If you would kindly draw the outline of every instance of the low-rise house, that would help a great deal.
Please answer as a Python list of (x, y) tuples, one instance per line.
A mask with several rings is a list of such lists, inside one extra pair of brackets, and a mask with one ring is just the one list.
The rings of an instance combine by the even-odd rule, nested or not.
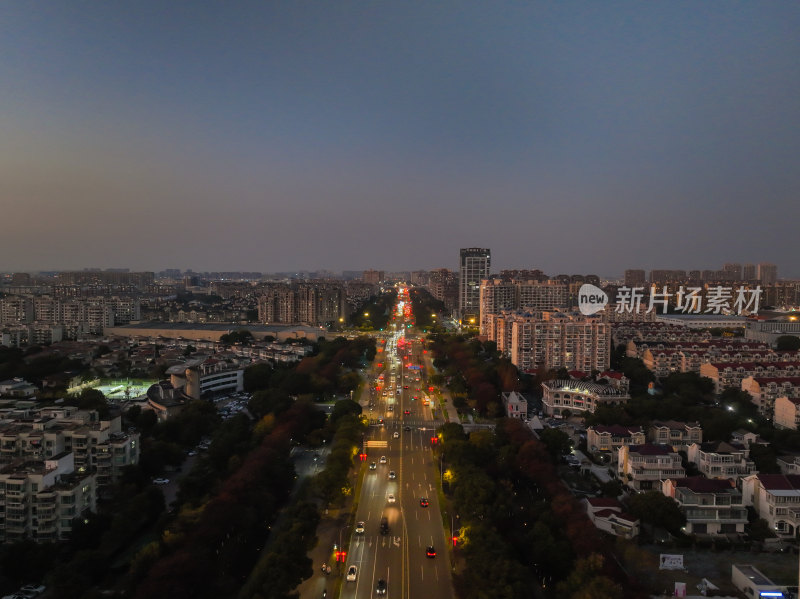
[(605, 532), (628, 539), (638, 536), (640, 529), (640, 522), (638, 518), (624, 512), (622, 505), (616, 499), (604, 498), (588, 498), (584, 500), (588, 516), (596, 528)]
[(528, 407), (527, 400), (520, 394), (514, 391), (510, 392), (503, 392), (501, 395), (505, 416), (511, 418), (515, 418), (524, 420), (527, 419), (528, 411)]
[(698, 422), (681, 422), (671, 421), (654, 421), (651, 426), (648, 432), (648, 441), (657, 445), (671, 445), (676, 451), (684, 451), (693, 443), (702, 443), (702, 428)]
[(587, 439), (587, 449), (606, 463), (615, 462), (617, 458), (619, 448), (625, 445), (642, 445), (646, 441), (643, 429), (639, 426), (605, 425), (589, 426), (586, 431)]
[(731, 480), (713, 480), (700, 476), (665, 480), (662, 484), (662, 493), (676, 501), (686, 518), (686, 532), (690, 534), (698, 534), (719, 535), (743, 533), (748, 520), (742, 494)]
[(800, 453), (795, 455), (786, 455), (778, 456), (776, 459), (777, 464), (782, 474), (788, 475), (789, 474), (796, 475), (800, 474)]
[(638, 446), (622, 446), (618, 451), (618, 476), (627, 485), (637, 491), (661, 490), (661, 481), (671, 478), (685, 478), (685, 471), (681, 464), (681, 456), (670, 446), (659, 446), (651, 444), (645, 444)]
[(15, 378), (0, 382), (0, 396), (14, 398), (25, 398), (32, 397), (38, 392), (38, 388), (33, 384), (28, 382), (21, 378)]
[(753, 507), (759, 517), (767, 521), (770, 529), (775, 531), (779, 536), (793, 538), (797, 537), (797, 529), (800, 522), (800, 475), (766, 474), (756, 474), (742, 479), (742, 488), (745, 504)]
[(709, 479), (730, 479), (735, 480), (756, 473), (755, 463), (749, 459), (749, 446), (731, 442), (710, 442), (700, 444), (696, 443), (691, 445), (687, 450), (688, 461), (696, 466), (699, 472)]
[(543, 396), (542, 403), (544, 415), (548, 417), (562, 417), (567, 410), (574, 415), (580, 415), (594, 412), (597, 407), (603, 405), (618, 405), (626, 403), (630, 397), (627, 392), (623, 392), (610, 385), (602, 385), (595, 383), (570, 380), (553, 380), (542, 383)]

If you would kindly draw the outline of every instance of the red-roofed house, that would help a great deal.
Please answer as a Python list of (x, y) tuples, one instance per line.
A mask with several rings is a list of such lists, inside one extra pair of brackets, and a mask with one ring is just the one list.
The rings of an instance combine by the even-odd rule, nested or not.
[(685, 450), (693, 443), (698, 443), (702, 442), (702, 429), (699, 422), (681, 422), (670, 420), (666, 421), (653, 421), (648, 432), (648, 440), (652, 443), (659, 445), (670, 445), (678, 451)]
[(626, 538), (634, 538), (639, 534), (640, 522), (638, 518), (624, 512), (622, 506), (616, 499), (602, 498), (585, 498), (585, 505), (589, 518), (597, 528), (614, 535)]
[(732, 481), (719, 479), (713, 480), (700, 476), (668, 480), (663, 481), (661, 490), (664, 495), (672, 498), (677, 502), (687, 521), (685, 531), (690, 534), (701, 534), (718, 535), (742, 533), (747, 522), (747, 514), (742, 495)]
[(742, 481), (742, 489), (745, 505), (751, 505), (761, 519), (762, 517), (778, 535), (795, 538), (800, 520), (800, 475), (766, 474), (750, 475)]
[(755, 463), (749, 457), (749, 446), (731, 442), (711, 442), (701, 444), (695, 443), (689, 447), (687, 453), (688, 461), (694, 464), (700, 473), (710, 479), (731, 479), (735, 480), (756, 473)]
[(607, 463), (616, 461), (619, 448), (624, 445), (641, 445), (646, 441), (644, 432), (640, 426), (602, 425), (592, 426), (587, 428), (587, 449), (594, 454), (600, 454), (604, 457), (607, 457), (606, 462)]
[(685, 471), (681, 464), (681, 457), (672, 447), (645, 444), (637, 446), (621, 446), (618, 452), (618, 476), (627, 485), (638, 491), (661, 490), (661, 481), (671, 478), (685, 478)]

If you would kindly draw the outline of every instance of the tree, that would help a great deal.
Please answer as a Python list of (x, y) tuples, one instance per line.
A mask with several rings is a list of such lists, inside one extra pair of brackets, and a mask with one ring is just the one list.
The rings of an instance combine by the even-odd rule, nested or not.
[(779, 351), (795, 351), (800, 350), (800, 337), (792, 335), (784, 335), (777, 338), (776, 343), (776, 349)]
[(547, 428), (540, 432), (540, 439), (545, 445), (549, 454), (555, 459), (560, 455), (568, 453), (572, 450), (572, 441), (568, 434), (559, 429)]
[(686, 520), (678, 505), (672, 498), (668, 497), (657, 491), (651, 491), (634, 495), (629, 502), (629, 510), (631, 514), (652, 525), (661, 527), (674, 534), (679, 533)]

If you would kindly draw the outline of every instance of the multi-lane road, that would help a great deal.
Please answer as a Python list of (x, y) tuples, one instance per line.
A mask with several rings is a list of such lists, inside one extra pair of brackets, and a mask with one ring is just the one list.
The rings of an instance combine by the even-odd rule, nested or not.
[[(421, 341), (403, 336), (402, 319), (398, 317), (398, 332), (387, 340), (383, 357), (383, 381), (371, 380), (373, 391), (377, 383), (382, 389), (373, 392), (371, 410), (366, 410), (372, 421), (367, 434), (367, 469), (361, 489), (355, 521), (364, 523), (364, 533), (349, 528), (342, 531), (343, 539), (350, 538), (349, 548), (345, 563), (341, 565), (342, 586), (341, 597), (347, 599), (364, 599), (378, 596), (379, 581), (384, 581), (387, 599), (454, 599), (450, 571), (449, 528), (445, 531), (437, 497), (438, 469), (433, 462), (431, 437), (435, 436), (436, 424), (429, 406), (423, 406), (423, 398), (428, 395), (423, 373), (414, 367), (423, 363)], [(359, 569), (355, 581), (346, 581), (345, 573), (352, 564)], [(381, 533), (381, 518), (387, 518), (388, 530)], [(436, 557), (428, 557), (428, 547), (435, 548)], [(420, 505), (422, 499), (427, 499), (427, 506)], [(383, 455), (387, 463), (380, 463)], [(375, 461), (375, 469), (368, 467)], [(376, 423), (382, 417), (384, 424)]]

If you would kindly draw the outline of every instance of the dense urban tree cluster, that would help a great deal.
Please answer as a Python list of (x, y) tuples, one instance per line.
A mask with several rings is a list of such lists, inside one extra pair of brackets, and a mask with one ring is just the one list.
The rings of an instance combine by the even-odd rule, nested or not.
[(442, 460), (444, 487), (451, 501), (457, 538), (456, 556), (466, 563), (454, 580), (459, 596), (468, 599), (490, 596), (503, 599), (553, 596), (574, 598), (585, 597), (585, 588), (591, 588), (593, 599), (636, 597), (638, 592), (617, 566), (606, 546), (580, 504), (567, 490), (558, 478), (551, 456), (545, 444), (537, 440), (525, 424), (517, 420), (499, 419), (496, 432), (476, 431), (467, 436), (460, 425), (446, 424), (440, 431), (442, 440), (437, 446), (438, 457)]
[(475, 338), (470, 339), (460, 335), (437, 334), (429, 336), (429, 346), (433, 352), (434, 358), (433, 365), (439, 372), (430, 380), (435, 384), (445, 383), (453, 394), (453, 400), (456, 407), (468, 407), (476, 409), (479, 414), (491, 417), (499, 416), (502, 412), (500, 400), (500, 392), (520, 390), (517, 368), (507, 359), (500, 356), (493, 342), (482, 342)]

